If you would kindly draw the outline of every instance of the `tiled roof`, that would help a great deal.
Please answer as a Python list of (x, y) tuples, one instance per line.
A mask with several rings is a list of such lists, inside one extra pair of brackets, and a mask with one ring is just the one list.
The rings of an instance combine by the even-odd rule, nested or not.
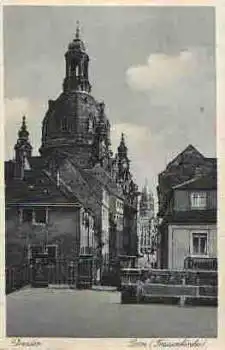
[(191, 210), (183, 212), (182, 211), (176, 212), (174, 210), (174, 212), (170, 214), (166, 214), (164, 218), (167, 222), (174, 223), (181, 223), (190, 224), (199, 223), (197, 224), (204, 223), (216, 223), (217, 219), (217, 211), (212, 209), (210, 210)]
[(79, 202), (75, 198), (71, 199), (62, 192), (61, 189), (56, 186), (54, 182), (41, 171), (37, 172), (38, 171), (32, 172), (23, 180), (15, 179), (7, 184), (5, 192), (6, 198), (6, 202), (11, 204), (28, 203), (55, 203), (53, 204), (62, 203), (68, 203), (72, 201), (74, 203)]
[(123, 191), (120, 191), (116, 183), (117, 182), (114, 182), (110, 176), (107, 171), (106, 171), (100, 166), (95, 166), (94, 168), (90, 169), (84, 171), (84, 176), (87, 176), (88, 180), (94, 185), (95, 184), (100, 187), (102, 188), (104, 186), (108, 191), (111, 194), (122, 199), (124, 198), (122, 192)]

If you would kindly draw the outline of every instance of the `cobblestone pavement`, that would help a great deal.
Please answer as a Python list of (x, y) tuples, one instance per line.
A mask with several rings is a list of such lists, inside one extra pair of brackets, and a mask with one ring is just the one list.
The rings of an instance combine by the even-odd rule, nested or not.
[(63, 290), (49, 289), (33, 289), (27, 288), (11, 294), (7, 296), (7, 336), (36, 337), (131, 337), (143, 338), (154, 337), (215, 337), (217, 334), (217, 308), (209, 307), (185, 307), (161, 305), (120, 305), (120, 294), (116, 292), (86, 290), (84, 291), (61, 289)]

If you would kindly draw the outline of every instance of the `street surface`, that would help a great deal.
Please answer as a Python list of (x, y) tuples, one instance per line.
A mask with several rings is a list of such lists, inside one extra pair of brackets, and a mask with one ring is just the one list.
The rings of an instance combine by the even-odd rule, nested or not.
[(7, 296), (7, 336), (34, 337), (78, 337), (82, 338), (93, 337), (134, 337), (138, 338), (165, 337), (217, 337), (217, 308), (209, 307), (185, 307), (161, 305), (154, 304), (150, 305), (120, 305), (120, 293), (109, 291), (96, 291), (86, 290), (82, 291), (65, 289), (61, 290), (51, 289), (33, 289), (27, 288), (11, 294)]

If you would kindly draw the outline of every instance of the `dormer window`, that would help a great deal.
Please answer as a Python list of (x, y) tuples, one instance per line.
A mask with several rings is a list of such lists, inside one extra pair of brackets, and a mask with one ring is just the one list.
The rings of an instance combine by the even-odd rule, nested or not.
[(202, 210), (206, 209), (207, 205), (207, 196), (206, 192), (192, 192), (191, 195), (191, 209), (194, 210)]

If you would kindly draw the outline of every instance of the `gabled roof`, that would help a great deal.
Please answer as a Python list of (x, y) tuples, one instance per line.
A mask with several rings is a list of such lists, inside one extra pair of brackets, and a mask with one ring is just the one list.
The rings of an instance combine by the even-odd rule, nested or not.
[(25, 204), (34, 203), (38, 204), (42, 203), (55, 204), (69, 204), (80, 205), (78, 198), (63, 189), (62, 186), (58, 187), (56, 183), (52, 177), (44, 170), (44, 165), (42, 157), (30, 157), (29, 162), (31, 169), (24, 172), (24, 179), (20, 179), (14, 178), (14, 161), (5, 162), (6, 181), (5, 194), (7, 204)]
[(9, 183), (6, 187), (5, 193), (6, 197), (6, 201), (8, 204), (33, 203), (64, 204), (73, 202), (78, 204), (78, 200), (73, 198), (73, 200), (67, 196), (58, 188), (51, 178), (46, 176), (46, 174), (41, 171), (37, 173), (36, 170), (35, 174), (29, 174), (29, 178), (27, 177), (23, 180), (15, 179)]
[(194, 154), (197, 158), (204, 160), (205, 158), (194, 146), (190, 144), (180, 153), (171, 161), (168, 163), (166, 169), (168, 170), (171, 166), (176, 165), (176, 166), (179, 165), (180, 162), (183, 162), (186, 156), (190, 155), (190, 153)]

